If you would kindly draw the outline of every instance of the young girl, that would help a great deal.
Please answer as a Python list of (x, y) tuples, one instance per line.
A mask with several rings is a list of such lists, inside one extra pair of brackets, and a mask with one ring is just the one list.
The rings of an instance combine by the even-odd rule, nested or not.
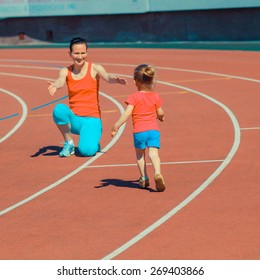
[(145, 187), (149, 187), (149, 180), (146, 167), (145, 152), (148, 147), (148, 154), (154, 170), (154, 178), (157, 191), (161, 192), (165, 190), (165, 183), (161, 173), (160, 162), (158, 151), (160, 147), (160, 134), (156, 118), (163, 122), (164, 118), (164, 112), (162, 108), (162, 101), (159, 95), (155, 92), (153, 90), (155, 83), (155, 69), (150, 65), (142, 64), (135, 68), (134, 75), (134, 81), (138, 91), (130, 95), (126, 100), (127, 107), (125, 111), (114, 125), (111, 131), (111, 135), (114, 136), (122, 124), (126, 122), (130, 116), (132, 116), (133, 126), (133, 135), (138, 167), (141, 175), (139, 182), (140, 186)]
[(67, 157), (75, 153), (74, 144), (72, 138), (71, 133), (79, 135), (78, 149), (82, 156), (93, 156), (99, 151), (100, 147), (99, 143), (102, 133), (102, 126), (100, 109), (99, 104), (99, 79), (101, 78), (109, 83), (116, 83), (125, 85), (127, 81), (123, 78), (120, 78), (116, 75), (107, 73), (105, 69), (100, 65), (89, 62), (86, 61), (88, 50), (88, 46), (85, 39), (79, 37), (71, 40), (69, 54), (73, 62), (69, 67), (65, 67), (60, 70), (59, 76), (54, 82), (48, 81), (49, 85), (48, 90), (50, 95), (54, 95), (58, 89), (62, 88), (66, 83), (68, 88), (69, 102), (69, 107), (64, 104), (57, 104), (53, 111), (53, 115), (54, 121), (58, 127), (65, 141), (64, 147), (60, 153), (60, 157)]

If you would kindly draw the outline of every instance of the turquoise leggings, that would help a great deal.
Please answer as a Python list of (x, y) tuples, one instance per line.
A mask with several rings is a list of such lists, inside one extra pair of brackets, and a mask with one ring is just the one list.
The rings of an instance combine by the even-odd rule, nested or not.
[(69, 124), (71, 129), (71, 133), (79, 135), (78, 150), (82, 156), (93, 156), (99, 151), (100, 147), (99, 143), (101, 138), (102, 132), (102, 123), (100, 118), (88, 117), (83, 117), (77, 116), (71, 111), (67, 105), (63, 104), (57, 104), (53, 111), (53, 116), (54, 122), (58, 125), (64, 125)]

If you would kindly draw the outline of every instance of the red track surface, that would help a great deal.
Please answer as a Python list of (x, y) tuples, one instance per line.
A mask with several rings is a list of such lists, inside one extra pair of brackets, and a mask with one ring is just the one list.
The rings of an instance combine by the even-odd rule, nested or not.
[[(166, 119), (160, 126), (162, 135), (161, 162), (167, 188), (164, 193), (156, 193), (153, 186), (148, 190), (139, 189), (136, 180), (139, 176), (135, 161), (131, 130), (131, 120), (127, 124), (125, 130), (116, 143), (110, 148), (110, 129), (120, 113), (117, 105), (101, 95), (104, 129), (101, 147), (108, 150), (90, 164), (90, 158), (77, 157), (59, 158), (57, 152), (62, 145), (62, 140), (52, 120), (51, 114), (54, 104), (31, 110), (66, 95), (66, 89), (61, 90), (53, 97), (48, 96), (46, 80), (29, 76), (53, 79), (57, 77), (58, 67), (69, 65), (70, 60), (66, 49), (12, 49), (1, 50), (0, 67), (1, 87), (0, 135), (1, 139), (11, 131), (26, 112), (22, 108), (22, 103), (27, 105), (28, 111), (26, 119), (13, 134), (1, 143), (1, 165), (0, 202), (1, 220), (0, 259), (135, 259), (260, 259), (259, 193), (260, 171), (260, 121), (259, 110), (260, 98), (259, 91), (260, 73), (259, 64), (260, 52), (168, 50), (156, 49), (89, 49), (89, 60), (103, 65), (108, 71), (127, 76), (130, 84), (126, 87), (102, 83), (100, 90), (124, 106), (125, 97), (135, 89), (131, 79), (134, 66), (143, 63), (151, 63), (157, 67), (159, 76), (157, 90), (163, 96)], [(66, 176), (75, 170), (79, 172), (65, 180)], [(152, 179), (152, 167), (148, 167)], [(18, 116), (7, 118), (17, 112)], [(20, 102), (11, 94), (19, 97)], [(86, 163), (86, 168), (81, 167)]]

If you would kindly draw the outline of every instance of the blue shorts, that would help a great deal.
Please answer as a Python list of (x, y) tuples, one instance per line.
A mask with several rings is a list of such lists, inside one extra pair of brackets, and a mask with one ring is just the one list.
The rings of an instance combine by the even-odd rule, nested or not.
[(134, 147), (137, 148), (144, 150), (147, 147), (154, 147), (159, 149), (160, 147), (160, 132), (156, 130), (149, 130), (147, 131), (135, 133), (133, 134), (134, 142)]

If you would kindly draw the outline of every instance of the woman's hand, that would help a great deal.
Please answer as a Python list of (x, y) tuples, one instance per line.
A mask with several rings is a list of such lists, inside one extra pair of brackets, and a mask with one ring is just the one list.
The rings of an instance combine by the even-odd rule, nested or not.
[(48, 91), (51, 96), (53, 96), (57, 90), (57, 88), (54, 84), (54, 82), (48, 81), (46, 82), (49, 84)]

